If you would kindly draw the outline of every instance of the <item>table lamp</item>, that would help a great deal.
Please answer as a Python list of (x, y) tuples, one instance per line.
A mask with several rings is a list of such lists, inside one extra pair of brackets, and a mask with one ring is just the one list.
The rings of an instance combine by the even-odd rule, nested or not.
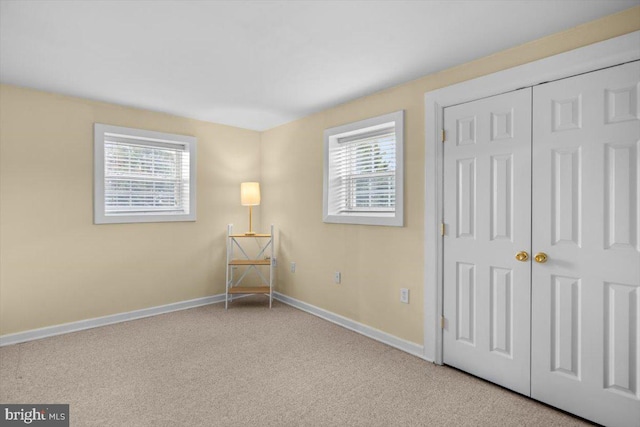
[(258, 182), (242, 182), (241, 185), (241, 205), (245, 206), (249, 206), (249, 231), (244, 234), (246, 235), (253, 235), (257, 234), (252, 230), (252, 207), (260, 204), (260, 187)]

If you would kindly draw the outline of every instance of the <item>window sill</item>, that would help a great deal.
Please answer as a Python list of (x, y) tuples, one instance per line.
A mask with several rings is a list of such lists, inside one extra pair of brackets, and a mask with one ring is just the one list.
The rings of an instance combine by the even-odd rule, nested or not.
[(366, 225), (385, 226), (392, 226), (403, 227), (403, 219), (400, 215), (385, 213), (347, 213), (349, 214), (329, 215), (324, 216), (323, 222), (327, 223), (348, 224)]
[(129, 213), (125, 214), (118, 214), (100, 215), (96, 212), (95, 217), (94, 224), (106, 224), (129, 223), (145, 223), (168, 222), (183, 222), (196, 221), (196, 217), (195, 213), (187, 214), (166, 213), (140, 214), (133, 214)]

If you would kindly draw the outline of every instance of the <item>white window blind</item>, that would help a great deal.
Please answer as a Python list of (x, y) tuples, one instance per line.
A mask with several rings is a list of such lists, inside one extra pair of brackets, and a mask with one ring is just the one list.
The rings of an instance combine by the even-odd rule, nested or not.
[(393, 212), (395, 208), (395, 180), (396, 158), (395, 148), (396, 144), (395, 133), (395, 128), (392, 126), (385, 128), (337, 139), (337, 143), (332, 151), (331, 155), (338, 181), (338, 188), (334, 189), (338, 204), (337, 209), (339, 213), (352, 212)]
[(94, 124), (94, 164), (95, 169), (94, 188), (94, 220), (95, 224), (110, 223), (182, 221), (195, 221), (195, 167), (196, 139), (189, 136), (172, 134), (100, 124)]
[(105, 214), (119, 213), (172, 212), (189, 213), (189, 154), (184, 145), (148, 142), (142, 143), (138, 141), (112, 137), (105, 135)]

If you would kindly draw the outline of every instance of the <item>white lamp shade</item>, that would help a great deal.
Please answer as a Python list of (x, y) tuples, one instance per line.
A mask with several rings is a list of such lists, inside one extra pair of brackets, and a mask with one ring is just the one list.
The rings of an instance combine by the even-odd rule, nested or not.
[(254, 206), (259, 205), (261, 200), (260, 195), (260, 187), (258, 182), (245, 182), (241, 184), (241, 205), (246, 206)]

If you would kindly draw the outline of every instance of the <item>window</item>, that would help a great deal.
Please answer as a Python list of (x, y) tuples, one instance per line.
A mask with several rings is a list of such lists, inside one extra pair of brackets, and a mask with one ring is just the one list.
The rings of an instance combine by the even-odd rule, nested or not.
[(194, 137), (178, 135), (100, 124), (95, 123), (94, 131), (94, 224), (113, 223), (184, 221), (195, 221), (196, 217), (195, 206), (196, 175), (195, 171), (196, 141)]
[(325, 130), (324, 137), (324, 192), (323, 211), (324, 222), (375, 225), (403, 226), (403, 110), (393, 113)]

